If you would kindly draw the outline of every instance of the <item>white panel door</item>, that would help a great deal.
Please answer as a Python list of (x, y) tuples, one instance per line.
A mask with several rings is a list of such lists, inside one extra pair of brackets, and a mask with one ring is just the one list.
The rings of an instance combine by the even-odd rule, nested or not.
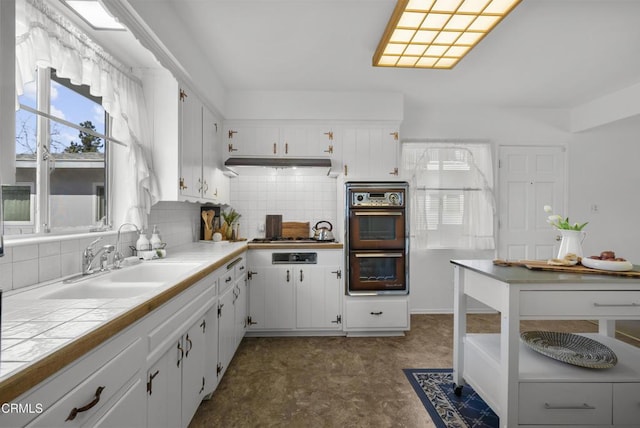
[(546, 222), (548, 214), (544, 212), (543, 207), (548, 204), (554, 208), (554, 213), (564, 213), (565, 199), (565, 148), (558, 146), (502, 146), (499, 150), (499, 222), (498, 257), (505, 259), (546, 259), (555, 257), (558, 244), (556, 240), (557, 231)]

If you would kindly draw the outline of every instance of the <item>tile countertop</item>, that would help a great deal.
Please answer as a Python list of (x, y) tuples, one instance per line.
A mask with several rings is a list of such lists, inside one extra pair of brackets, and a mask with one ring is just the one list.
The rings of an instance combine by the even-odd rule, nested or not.
[(43, 299), (38, 297), (60, 286), (61, 282), (5, 293), (3, 300), (0, 364), (0, 402), (8, 402), (42, 381), (147, 314), (217, 269), (247, 249), (247, 242), (231, 243), (224, 242), (219, 244), (199, 243), (190, 244), (174, 249), (166, 259), (147, 261), (141, 263), (186, 262), (196, 262), (196, 266), (162, 287), (146, 294), (128, 298), (80, 299)]

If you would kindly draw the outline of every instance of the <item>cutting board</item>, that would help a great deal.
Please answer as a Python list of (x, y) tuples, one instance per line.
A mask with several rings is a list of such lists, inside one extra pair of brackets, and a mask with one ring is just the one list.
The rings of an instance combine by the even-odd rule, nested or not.
[(265, 230), (265, 238), (269, 239), (274, 238), (280, 238), (282, 235), (282, 215), (266, 215)]
[(310, 237), (310, 222), (282, 222), (282, 238), (306, 238)]
[(532, 270), (541, 270), (561, 272), (584, 274), (591, 274), (608, 275), (629, 277), (640, 278), (640, 271), (635, 270), (627, 271), (611, 271), (588, 268), (582, 265), (566, 266), (549, 265), (545, 260), (524, 260), (508, 261), (497, 259), (494, 260), (494, 264), (502, 266), (522, 266)]

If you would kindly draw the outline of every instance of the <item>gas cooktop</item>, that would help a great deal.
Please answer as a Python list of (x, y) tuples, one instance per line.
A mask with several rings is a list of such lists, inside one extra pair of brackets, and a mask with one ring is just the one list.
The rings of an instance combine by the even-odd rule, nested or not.
[(266, 244), (281, 243), (285, 244), (298, 243), (332, 243), (336, 241), (332, 240), (319, 240), (309, 237), (275, 237), (271, 238), (255, 238), (249, 242), (254, 243), (262, 243)]

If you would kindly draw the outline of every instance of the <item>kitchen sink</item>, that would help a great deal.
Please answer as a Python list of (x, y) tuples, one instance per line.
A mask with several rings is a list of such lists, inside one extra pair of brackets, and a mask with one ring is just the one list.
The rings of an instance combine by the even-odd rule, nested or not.
[(125, 268), (95, 277), (87, 276), (85, 280), (58, 286), (52, 285), (53, 290), (40, 295), (40, 299), (84, 299), (127, 298), (134, 297), (157, 290), (176, 280), (181, 276), (199, 265), (198, 263), (187, 263), (171, 262), (155, 263), (151, 262)]

